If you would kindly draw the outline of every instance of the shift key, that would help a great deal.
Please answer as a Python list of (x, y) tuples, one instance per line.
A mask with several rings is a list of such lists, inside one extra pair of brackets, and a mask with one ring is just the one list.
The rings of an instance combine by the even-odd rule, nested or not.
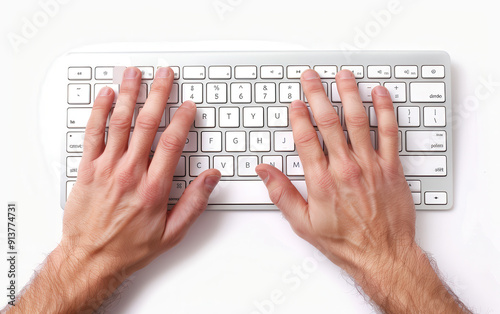
[(447, 163), (446, 156), (431, 156), (413, 155), (411, 156), (399, 156), (403, 167), (404, 173), (407, 176), (447, 176)]

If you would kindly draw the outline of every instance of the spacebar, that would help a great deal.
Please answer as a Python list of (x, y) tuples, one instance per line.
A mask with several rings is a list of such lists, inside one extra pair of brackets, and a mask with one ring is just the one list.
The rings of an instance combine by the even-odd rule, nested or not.
[[(261, 180), (257, 181), (220, 181), (210, 196), (208, 203), (209, 205), (224, 204), (273, 204), (269, 197), (267, 188)], [(305, 181), (296, 181), (291, 181), (306, 200), (307, 198), (307, 189)]]

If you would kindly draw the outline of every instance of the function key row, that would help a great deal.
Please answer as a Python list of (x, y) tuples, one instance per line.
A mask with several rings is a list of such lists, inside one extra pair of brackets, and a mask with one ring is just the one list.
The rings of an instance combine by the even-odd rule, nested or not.
[[(419, 77), (419, 67), (415, 65), (398, 65), (393, 67), (389, 65), (370, 65), (366, 67), (366, 76), (370, 79), (389, 79), (393, 77), (400, 79), (415, 79)], [(208, 71), (208, 79), (216, 79), (223, 80), (232, 78), (233, 71), (233, 67), (229, 66), (209, 66), (207, 72), (207, 67), (203, 66), (184, 66), (182, 69), (182, 78), (186, 80), (203, 80), (207, 78)], [(281, 79), (285, 78), (285, 73), (287, 79), (300, 79), (302, 73), (312, 67), (302, 65), (283, 66), (279, 65), (268, 65), (260, 67), (260, 79)], [(420, 77), (426, 79), (441, 79), (445, 77), (445, 67), (442, 65), (423, 65), (420, 70)], [(242, 65), (240, 66), (234, 66), (234, 79), (258, 79), (258, 67), (251, 65)], [(68, 70), (68, 80), (92, 80), (92, 67), (70, 67)], [(339, 67), (335, 65), (322, 65), (313, 67), (322, 79), (334, 79), (338, 71)], [(96, 67), (94, 76), (96, 80), (113, 80), (114, 67), (109, 67)], [(365, 78), (365, 67), (360, 65), (344, 65), (339, 68), (352, 71), (355, 77), (359, 79)], [(154, 66), (138, 66), (141, 71), (143, 80), (152, 80), (154, 77)], [(181, 79), (181, 67), (177, 66), (171, 66), (174, 73), (174, 79)]]

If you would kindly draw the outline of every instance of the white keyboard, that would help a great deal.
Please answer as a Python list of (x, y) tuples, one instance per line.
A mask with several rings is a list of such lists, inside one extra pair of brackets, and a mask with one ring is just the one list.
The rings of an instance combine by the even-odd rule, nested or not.
[(95, 52), (71, 53), (64, 57), (60, 75), (66, 91), (64, 102), (66, 111), (64, 159), (65, 171), (61, 179), (61, 204), (62, 208), (75, 181), (82, 153), (85, 128), (96, 95), (103, 86), (111, 86), (118, 95), (122, 71), (128, 66), (136, 66), (143, 71), (141, 90), (137, 102), (134, 120), (144, 104), (158, 66), (170, 66), (174, 71), (176, 79), (152, 151), (153, 155), (158, 138), (181, 103), (186, 100), (193, 100), (198, 106), (196, 119), (187, 139), (184, 151), (177, 166), (170, 196), (169, 207), (173, 206), (193, 179), (208, 168), (218, 168), (222, 174), (222, 179), (209, 201), (208, 209), (231, 210), (276, 210), (269, 198), (266, 188), (257, 176), (254, 169), (259, 163), (269, 163), (283, 171), (306, 198), (307, 194), (301, 163), (294, 146), (288, 111), (289, 104), (297, 98), (306, 101), (299, 79), (304, 70), (314, 68), (322, 78), (324, 88), (333, 106), (343, 120), (343, 110), (334, 79), (336, 72), (346, 68), (353, 72), (359, 83), (359, 91), (370, 120), (372, 143), (377, 148), (377, 123), (371, 98), (371, 89), (377, 85), (383, 85), (390, 91), (400, 130), (400, 157), (417, 210), (444, 210), (453, 207), (453, 172), (451, 116), (452, 112), (450, 58), (444, 51), (365, 51), (347, 54), (339, 51), (299, 51), (263, 52), (133, 52), (105, 53)]

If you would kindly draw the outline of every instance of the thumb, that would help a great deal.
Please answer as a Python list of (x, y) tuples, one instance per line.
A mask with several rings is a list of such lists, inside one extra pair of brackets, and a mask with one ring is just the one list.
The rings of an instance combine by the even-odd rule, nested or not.
[(260, 178), (263, 180), (268, 190), (271, 201), (279, 208), (294, 230), (298, 235), (303, 234), (302, 231), (309, 227), (310, 223), (307, 203), (297, 189), (288, 178), (283, 173), (273, 166), (265, 164), (260, 164), (255, 169)]
[(215, 187), (218, 183), (221, 177), (221, 173), (215, 169), (210, 169), (205, 171), (199, 176), (188, 186), (179, 200), (172, 210), (168, 213), (164, 235), (162, 240), (168, 245), (172, 240), (176, 241), (180, 241), (190, 227), (206, 208), (210, 195)]

